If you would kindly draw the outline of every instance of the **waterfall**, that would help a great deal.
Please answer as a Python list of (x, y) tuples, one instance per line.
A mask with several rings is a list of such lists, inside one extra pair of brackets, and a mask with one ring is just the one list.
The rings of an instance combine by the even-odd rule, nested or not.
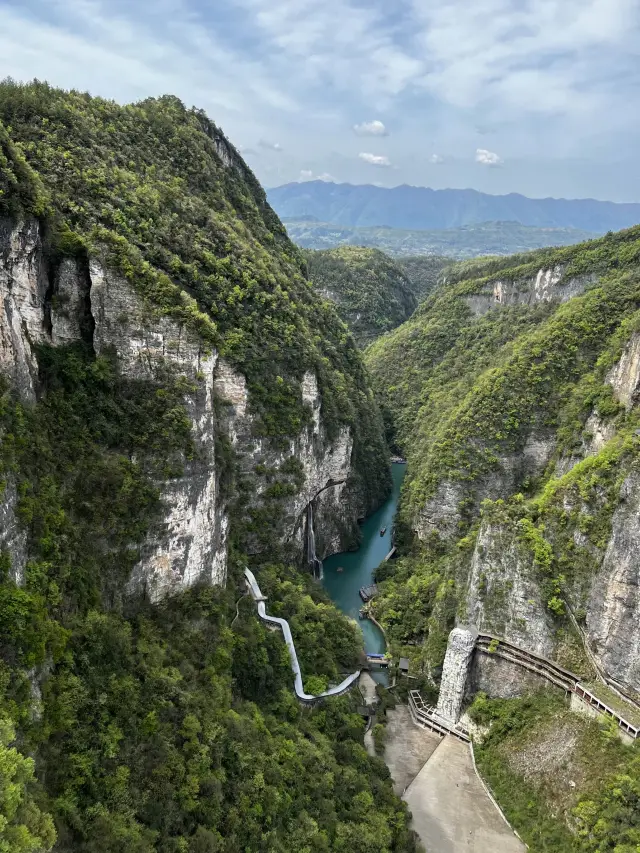
[(463, 700), (468, 670), (477, 637), (477, 630), (467, 628), (454, 628), (449, 635), (447, 649), (443, 669), (437, 706), (435, 714), (454, 726), (459, 719)]
[(323, 580), (323, 564), (316, 554), (314, 524), (312, 502), (308, 503), (307, 522), (307, 548), (308, 562), (310, 566), (314, 577), (319, 580)]

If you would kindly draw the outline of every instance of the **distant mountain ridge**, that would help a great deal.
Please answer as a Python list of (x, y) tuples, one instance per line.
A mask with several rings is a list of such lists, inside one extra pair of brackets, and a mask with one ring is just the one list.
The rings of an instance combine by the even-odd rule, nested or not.
[(516, 193), (495, 196), (470, 189), (446, 189), (442, 190), (404, 185), (388, 188), (366, 185), (337, 184), (321, 181), (301, 183), (289, 183), (267, 191), (268, 200), (280, 217), (300, 221), (312, 217), (321, 222), (353, 227), (386, 227), (408, 229), (438, 229), (455, 228), (492, 221), (514, 221), (527, 226), (573, 228), (596, 233), (622, 229), (640, 223), (640, 203), (618, 203), (589, 199), (533, 199)]

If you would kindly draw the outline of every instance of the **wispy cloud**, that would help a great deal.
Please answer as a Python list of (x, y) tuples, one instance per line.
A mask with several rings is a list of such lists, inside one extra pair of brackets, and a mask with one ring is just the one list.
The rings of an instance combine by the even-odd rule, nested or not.
[(366, 163), (378, 167), (390, 167), (391, 163), (388, 157), (384, 155), (376, 155), (372, 153), (359, 153), (359, 158)]
[(359, 136), (374, 136), (381, 137), (388, 136), (388, 130), (382, 121), (378, 120), (371, 120), (373, 121), (364, 122), (353, 126), (354, 132)]
[[(543, 160), (585, 161), (582, 166), (553, 173), (582, 175), (585, 195), (596, 178), (592, 164), (625, 160), (631, 175), (640, 138), (640, 64), (637, 60), (640, 40), (640, 6), (636, 0), (482, 0), (470, 5), (466, 0), (399, 0), (393, 5), (376, 0), (227, 0), (224, 16), (217, 13), (214, 4), (193, 0), (0, 0), (0, 50), (3, 72), (23, 80), (33, 77), (125, 101), (171, 92), (205, 109), (233, 139), (262, 140), (259, 152), (286, 150), (287, 157), (255, 157), (259, 177), (294, 181), (302, 169), (312, 166), (314, 174), (344, 172), (345, 178), (362, 179), (369, 165), (389, 166), (382, 154), (380, 163), (354, 156), (353, 134), (379, 139), (394, 129), (389, 154), (406, 181), (437, 180), (434, 158), (422, 153), (426, 138), (428, 150), (448, 152), (442, 179), (464, 183), (518, 179), (521, 186), (531, 180), (543, 193), (554, 194), (553, 185), (538, 182), (532, 163)], [(509, 164), (509, 170), (478, 170), (468, 153), (478, 139), (477, 128), (487, 133), (482, 150), (497, 149)], [(552, 170), (539, 167), (538, 175), (550, 183)], [(619, 183), (626, 193), (629, 180)]]
[(444, 163), (444, 158), (440, 155), (436, 153), (432, 153), (428, 158), (430, 163), (436, 165), (440, 165)]
[(300, 182), (317, 181), (315, 180), (326, 182), (336, 182), (336, 178), (328, 172), (326, 172), (319, 174), (314, 174), (313, 170), (304, 169), (300, 171), (298, 181)]

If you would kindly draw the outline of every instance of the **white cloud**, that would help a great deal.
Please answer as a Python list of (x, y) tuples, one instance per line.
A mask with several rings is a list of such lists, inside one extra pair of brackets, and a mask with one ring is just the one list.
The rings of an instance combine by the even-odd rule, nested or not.
[(519, 3), (514, 0), (481, 0), (471, 5), (462, 0), (426, 4), (421, 0), (412, 0), (418, 38), (428, 59), (422, 83), (439, 99), (459, 107), (472, 108), (482, 104), (489, 106), (492, 112), (593, 114), (604, 102), (607, 94), (615, 94), (617, 79), (611, 72), (625, 55), (630, 63), (635, 55), (640, 14), (636, 0), (546, 0), (536, 3)]
[(277, 142), (272, 142), (264, 139), (260, 139), (257, 144), (260, 147), (267, 150), (274, 151), (279, 153), (283, 151), (282, 146)]
[(304, 182), (308, 181), (313, 180), (313, 172), (310, 170), (301, 170), (300, 172), (298, 182)]
[(379, 167), (390, 167), (391, 163), (388, 157), (384, 155), (377, 155), (370, 153), (359, 153), (359, 158), (365, 162), (371, 165)]
[(434, 153), (430, 155), (428, 159), (431, 164), (439, 165), (444, 163), (444, 158), (440, 155), (436, 153)]
[(373, 120), (354, 125), (353, 129), (356, 134), (360, 136), (376, 136), (380, 137), (389, 135), (385, 124), (379, 120)]
[(488, 166), (493, 167), (501, 165), (503, 162), (502, 158), (496, 153), (488, 150), (478, 148), (476, 151), (475, 160), (479, 163)]

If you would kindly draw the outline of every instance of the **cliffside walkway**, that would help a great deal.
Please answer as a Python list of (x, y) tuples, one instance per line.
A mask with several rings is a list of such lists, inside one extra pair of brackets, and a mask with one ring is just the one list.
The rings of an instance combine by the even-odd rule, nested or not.
[(477, 636), (476, 645), (477, 650), (489, 656), (499, 657), (522, 667), (542, 677), (551, 683), (578, 697), (581, 701), (600, 714), (613, 718), (622, 732), (632, 739), (640, 738), (640, 727), (633, 724), (623, 717), (621, 713), (612, 708), (600, 699), (588, 688), (580, 682), (578, 676), (546, 658), (531, 652), (505, 640), (482, 633)]
[(290, 628), (288, 622), (281, 618), (271, 616), (266, 613), (265, 604), (266, 597), (262, 593), (253, 573), (246, 567), (244, 574), (247, 587), (257, 606), (258, 613), (261, 619), (271, 626), (276, 626), (282, 631), (289, 653), (292, 670), (294, 674), (294, 687), (297, 698), (304, 704), (312, 705), (326, 698), (343, 694), (352, 688), (357, 682), (360, 676), (360, 670), (350, 675), (338, 685), (318, 695), (307, 694), (304, 690), (301, 672)]

